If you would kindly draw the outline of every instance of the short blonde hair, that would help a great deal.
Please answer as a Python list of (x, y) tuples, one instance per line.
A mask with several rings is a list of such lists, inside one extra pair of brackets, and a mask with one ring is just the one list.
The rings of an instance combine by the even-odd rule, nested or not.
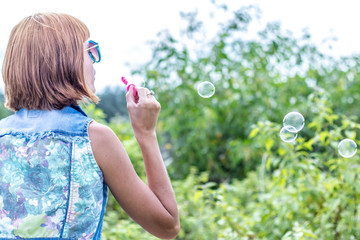
[(17, 111), (22, 108), (29, 109), (40, 109), (42, 110), (61, 109), (71, 104), (75, 104), (79, 101), (87, 99), (97, 103), (99, 99), (97, 97), (86, 84), (84, 73), (84, 43), (90, 36), (89, 31), (85, 24), (78, 19), (67, 14), (45, 13), (39, 13), (25, 18), (12, 29), (5, 55), (2, 72), (5, 85), (5, 106), (13, 111)]

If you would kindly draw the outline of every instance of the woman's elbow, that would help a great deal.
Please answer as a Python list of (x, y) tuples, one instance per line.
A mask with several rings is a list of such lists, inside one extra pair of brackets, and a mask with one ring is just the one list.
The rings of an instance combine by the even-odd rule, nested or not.
[(180, 231), (180, 223), (178, 222), (172, 225), (173, 226), (168, 226), (167, 228), (163, 230), (161, 236), (157, 236), (160, 237), (162, 239), (175, 239), (179, 233)]
[(173, 239), (177, 237), (180, 231), (180, 227), (181, 229), (180, 224), (178, 221), (177, 225), (176, 223), (172, 230), (172, 234), (173, 234), (170, 239)]

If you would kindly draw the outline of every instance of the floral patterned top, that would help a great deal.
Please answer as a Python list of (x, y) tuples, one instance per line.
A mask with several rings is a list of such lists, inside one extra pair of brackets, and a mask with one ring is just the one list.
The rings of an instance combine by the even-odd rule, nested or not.
[(17, 239), (21, 238), (40, 239), (100, 239), (101, 235), (102, 223), (106, 205), (108, 189), (103, 177), (102, 173), (93, 156), (88, 135), (88, 126), (92, 119), (88, 118), (79, 106), (69, 106), (63, 109), (47, 111), (22, 109), (10, 116), (0, 121), (0, 239)]

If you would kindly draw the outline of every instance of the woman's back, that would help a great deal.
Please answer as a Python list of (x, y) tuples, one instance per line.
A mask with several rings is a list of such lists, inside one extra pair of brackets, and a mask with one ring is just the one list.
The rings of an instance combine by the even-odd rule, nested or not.
[(5, 106), (16, 113), (0, 122), (0, 239), (11, 239), (22, 237), (37, 239), (100, 239), (103, 218), (106, 202), (108, 186), (117, 201), (128, 215), (148, 232), (160, 238), (166, 239), (175, 238), (180, 229), (179, 216), (174, 192), (161, 153), (156, 134), (156, 124), (161, 108), (152, 91), (142, 88), (129, 87), (126, 96), (130, 119), (135, 137), (140, 147), (146, 172), (146, 183), (138, 176), (124, 147), (116, 135), (108, 126), (91, 121), (77, 105), (80, 101), (87, 100), (97, 103), (99, 99), (95, 94), (95, 72), (94, 63), (99, 63), (101, 59), (99, 44), (90, 39), (90, 33), (85, 24), (78, 19), (67, 14), (47, 13), (38, 13), (26, 17), (15, 26), (11, 32), (3, 63), (2, 74), (5, 85)]
[(61, 238), (66, 239), (70, 237), (77, 239), (100, 239), (102, 220), (104, 214), (107, 196), (107, 188), (102, 173), (93, 156), (88, 135), (88, 126), (91, 121), (78, 106), (70, 106), (60, 110), (45, 111), (37, 110), (29, 110), (22, 109), (4, 120), (0, 121), (0, 238), (9, 238), (39, 236), (46, 238)]

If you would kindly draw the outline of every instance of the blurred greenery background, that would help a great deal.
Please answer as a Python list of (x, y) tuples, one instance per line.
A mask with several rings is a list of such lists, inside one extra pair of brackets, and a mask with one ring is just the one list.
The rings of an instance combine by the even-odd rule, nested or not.
[[(260, 10), (252, 6), (229, 10), (225, 5), (217, 6), (233, 16), (230, 20), (222, 23), (215, 37), (208, 40), (203, 34), (203, 25), (196, 12), (182, 13), (182, 17), (189, 23), (178, 40), (167, 31), (160, 32), (157, 41), (151, 42), (152, 58), (148, 63), (133, 69), (133, 74), (145, 78), (147, 87), (154, 90), (162, 108), (159, 118), (157, 130), (163, 156), (171, 178), (178, 203), (181, 220), (181, 231), (176, 240), (287, 239), (360, 239), (360, 221), (359, 214), (360, 188), (357, 184), (359, 177), (359, 155), (345, 159), (338, 154), (337, 145), (344, 138), (351, 138), (358, 144), (360, 108), (356, 105), (360, 98), (360, 69), (359, 54), (335, 58), (322, 53), (313, 43), (310, 34), (304, 30), (302, 37), (294, 37), (291, 32), (282, 30), (280, 24), (270, 23), (258, 33), (258, 37), (255, 41), (247, 38), (248, 27), (259, 14)], [(87, 113), (96, 120), (106, 124), (114, 130), (124, 145), (141, 179), (146, 179), (141, 153), (133, 134), (126, 108), (124, 87), (109, 87), (99, 94), (101, 101), (98, 105), (89, 104), (84, 106)], [(131, 220), (111, 196), (110, 196), (103, 228), (103, 239), (156, 239)], [(279, 135), (284, 115), (292, 111), (299, 111), (305, 118), (305, 126), (293, 144), (280, 141)], [(201, 98), (196, 91), (197, 83), (210, 80), (216, 87), (215, 95), (210, 98)], [(3, 106), (3, 95), (1, 95), (0, 118), (11, 114)]]

